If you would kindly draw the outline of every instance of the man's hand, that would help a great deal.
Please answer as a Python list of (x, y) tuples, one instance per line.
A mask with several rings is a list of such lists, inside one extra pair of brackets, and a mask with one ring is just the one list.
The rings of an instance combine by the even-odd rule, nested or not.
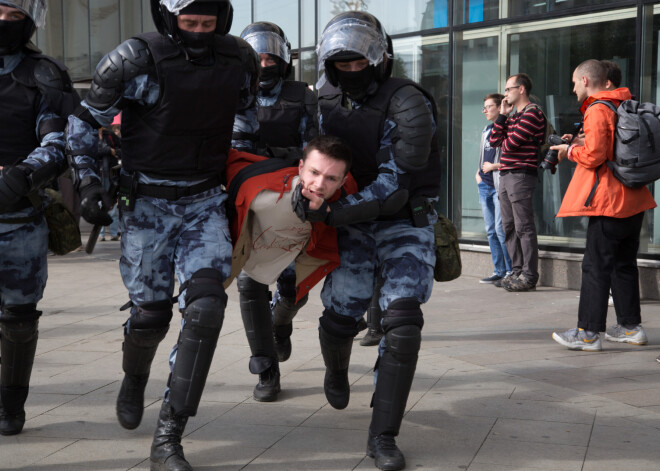
[(482, 170), (484, 173), (488, 173), (499, 169), (499, 164), (497, 164), (489, 162), (484, 162), (482, 166)]
[[(326, 201), (303, 188), (303, 184), (299, 183), (293, 191), (292, 200), (292, 208), (302, 222), (325, 222), (329, 213), (329, 207)], [(308, 197), (308, 195), (312, 197), (313, 201)]]
[(4, 168), (1, 173), (0, 184), (0, 207), (5, 208), (9, 207), (19, 201), (20, 199), (28, 194), (30, 190), (30, 182), (25, 171), (19, 166), (11, 166), (13, 167)]
[(482, 182), (482, 179), (479, 174), (479, 172), (478, 170), (475, 176), (476, 181), (478, 184)]
[(500, 107), (500, 114), (506, 115), (510, 114), (513, 110), (513, 105), (509, 104), (505, 97), (502, 101)]
[(556, 150), (558, 153), (558, 163), (559, 163), (564, 159), (567, 157), (569, 147), (571, 147), (567, 144), (559, 144), (561, 145), (551, 146), (550, 147), (551, 150)]
[(112, 201), (107, 193), (103, 189), (99, 182), (94, 182), (86, 186), (80, 190), (81, 204), (81, 214), (84, 219), (91, 224), (103, 226), (109, 226), (112, 222), (112, 218), (108, 213), (112, 206)]

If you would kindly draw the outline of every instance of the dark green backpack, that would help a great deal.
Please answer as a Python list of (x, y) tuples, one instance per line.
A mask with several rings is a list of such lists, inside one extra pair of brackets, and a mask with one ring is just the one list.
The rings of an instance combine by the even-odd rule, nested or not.
[(461, 275), (462, 266), (457, 231), (453, 223), (447, 218), (441, 214), (438, 214), (438, 222), (434, 225), (436, 261), (434, 269), (434, 280), (441, 282), (450, 281), (456, 279)]

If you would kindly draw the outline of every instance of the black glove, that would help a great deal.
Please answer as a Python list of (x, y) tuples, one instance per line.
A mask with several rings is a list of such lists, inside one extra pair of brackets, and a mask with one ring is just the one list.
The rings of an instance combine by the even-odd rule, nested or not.
[(17, 202), (29, 193), (31, 186), (27, 174), (21, 166), (12, 166), (3, 169), (0, 180), (0, 207), (5, 208), (9, 207)]
[(93, 182), (80, 190), (81, 204), (81, 214), (84, 219), (91, 224), (103, 226), (109, 226), (113, 221), (108, 212), (112, 207), (112, 202), (108, 194), (104, 190), (99, 182)]
[(310, 201), (302, 195), (302, 183), (299, 183), (293, 191), (291, 203), (294, 211), (302, 222), (325, 222), (330, 213), (327, 210), (328, 206), (327, 202), (324, 201), (320, 208), (316, 210), (309, 209)]

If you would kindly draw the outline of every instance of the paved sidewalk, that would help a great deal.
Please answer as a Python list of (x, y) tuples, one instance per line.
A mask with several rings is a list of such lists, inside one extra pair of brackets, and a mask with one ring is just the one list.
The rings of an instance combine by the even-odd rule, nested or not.
[[(407, 457), (408, 469), (489, 471), (534, 470), (619, 471), (623, 469), (660, 470), (660, 364), (655, 361), (660, 351), (660, 302), (647, 302), (641, 307), (650, 344), (642, 347), (603, 342), (602, 353), (570, 352), (551, 340), (551, 332), (575, 326), (579, 292), (548, 288), (529, 293), (513, 294), (478, 282), (476, 277), (463, 277), (451, 283), (436, 283), (431, 301), (424, 306), (425, 324), (418, 368), (398, 443)], [(40, 336), (24, 432), (17, 437), (0, 437), (0, 470), (61, 471), (96, 470), (149, 470), (149, 449), (167, 373), (167, 355), (177, 336), (176, 321), (158, 352), (147, 391), (145, 416), (140, 427), (130, 432), (121, 428), (115, 418), (114, 404), (120, 383), (122, 326), (127, 314), (117, 310), (127, 299), (118, 271), (119, 242), (99, 242), (92, 257), (81, 252), (49, 259), (49, 281), (41, 308)], [(196, 470), (375, 470), (365, 451), (376, 349), (355, 343), (349, 375), (352, 386), (351, 403), (341, 412), (328, 406), (322, 388), (324, 369), (318, 345), (317, 322), (321, 309), (318, 286), (310, 295), (310, 301), (294, 321), (293, 356), (282, 365), (282, 392), (277, 403), (256, 403), (251, 396), (257, 379), (247, 371), (249, 351), (242, 327), (235, 284), (230, 289), (226, 319), (198, 415), (190, 419), (183, 442), (186, 456)]]

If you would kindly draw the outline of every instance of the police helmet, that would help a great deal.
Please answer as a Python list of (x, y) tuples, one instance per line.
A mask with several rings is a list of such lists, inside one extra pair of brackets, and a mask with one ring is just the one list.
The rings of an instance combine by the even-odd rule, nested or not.
[(320, 71), (324, 69), (327, 80), (336, 87), (338, 83), (336, 70), (332, 63), (336, 61), (348, 61), (366, 58), (375, 69), (375, 76), (377, 81), (382, 82), (392, 74), (392, 60), (393, 49), (391, 39), (378, 19), (369, 13), (361, 11), (350, 11), (338, 14), (327, 24), (322, 34), (317, 47), (318, 66)]
[(26, 18), (22, 22), (23, 25), (21, 29), (10, 32), (3, 32), (3, 34), (11, 34), (11, 37), (3, 37), (0, 49), (0, 53), (13, 53), (15, 50), (28, 43), (34, 32), (36, 27), (41, 27), (45, 26), (45, 22), (47, 9), (47, 4), (46, 0), (0, 0), (0, 5), (16, 8), (25, 14)]
[(283, 30), (277, 25), (272, 22), (261, 21), (250, 24), (241, 32), (240, 37), (250, 44), (255, 51), (259, 54), (265, 53), (274, 56), (280, 60), (277, 61), (280, 66), (280, 76), (284, 79), (288, 78), (292, 72), (291, 61), (291, 46)]
[(151, 12), (154, 23), (158, 31), (162, 34), (168, 35), (178, 41), (178, 29), (176, 16), (185, 8), (194, 3), (213, 3), (218, 5), (217, 23), (215, 33), (222, 35), (227, 34), (231, 28), (233, 17), (233, 7), (230, 0), (151, 0)]

